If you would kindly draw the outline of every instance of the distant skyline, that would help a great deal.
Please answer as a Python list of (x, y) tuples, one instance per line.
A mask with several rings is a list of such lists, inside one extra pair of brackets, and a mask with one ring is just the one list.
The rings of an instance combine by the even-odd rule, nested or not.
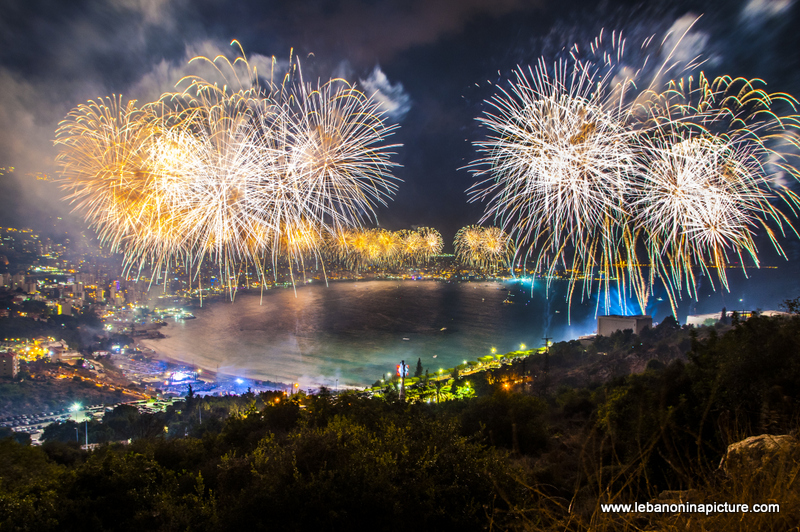
[[(465, 191), (475, 180), (464, 167), (477, 157), (473, 144), (485, 135), (475, 120), (485, 108), (484, 102), (510, 79), (514, 69), (534, 64), (543, 55), (550, 61), (574, 43), (585, 46), (602, 30), (622, 32), (627, 38), (633, 62), (637, 45), (650, 36), (683, 31), (700, 15), (679, 49), (681, 59), (702, 55), (706, 61), (702, 68), (710, 75), (726, 74), (766, 80), (770, 91), (800, 95), (800, 6), (793, 0), (763, 0), (660, 2), (656, 5), (621, 0), (561, 2), (550, 0), (449, 0), (247, 1), (224, 4), (211, 0), (124, 0), (59, 2), (5, 0), (0, 19), (0, 168), (16, 167), (14, 172), (0, 176), (0, 224), (41, 227), (43, 216), (62, 215), (69, 226), (82, 227), (54, 184), (34, 176), (54, 173), (52, 140), (58, 123), (71, 108), (89, 99), (115, 94), (151, 102), (188, 72), (187, 60), (196, 55), (236, 54), (230, 40), (237, 39), (250, 59), (299, 57), (307, 81), (342, 76), (383, 101), (391, 119), (401, 126), (390, 141), (404, 144), (393, 159), (402, 165), (394, 174), (401, 180), (397, 194), (387, 207), (378, 209), (378, 224), (389, 229), (431, 225), (443, 234), (446, 250), (452, 250), (452, 239), (459, 227), (478, 222), (484, 205), (468, 203)], [(800, 244), (788, 240), (784, 247), (792, 262), (787, 264), (765, 242), (760, 248), (762, 261), (794, 276), (800, 257)]]

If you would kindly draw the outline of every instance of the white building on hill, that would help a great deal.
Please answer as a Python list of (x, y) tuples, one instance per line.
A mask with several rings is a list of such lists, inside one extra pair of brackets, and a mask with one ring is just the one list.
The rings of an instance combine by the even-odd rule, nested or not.
[(623, 315), (606, 315), (597, 317), (597, 335), (608, 336), (617, 331), (629, 329), (638, 334), (646, 327), (652, 328), (652, 317), (647, 315), (621, 316)]

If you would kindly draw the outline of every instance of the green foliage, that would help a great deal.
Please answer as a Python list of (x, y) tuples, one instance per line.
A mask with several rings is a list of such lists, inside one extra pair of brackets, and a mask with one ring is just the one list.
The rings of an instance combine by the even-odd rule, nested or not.
[[(270, 526), (287, 526), (293, 529), (348, 529), (368, 527), (381, 522), (381, 529), (402, 530), (409, 521), (424, 529), (462, 527), (473, 528), (484, 515), (481, 501), (490, 502), (494, 483), (507, 484), (511, 480), (492, 454), (466, 439), (453, 436), (459, 429), (451, 424), (416, 417), (413, 423), (387, 419), (370, 428), (349, 418), (336, 416), (324, 427), (303, 427), (282, 440), (270, 435), (262, 439), (253, 454), (239, 458), (231, 454), (221, 462), (220, 492), (236, 496), (229, 499), (223, 496), (220, 507), (226, 509), (224, 519), (235, 529), (260, 529)], [(250, 496), (240, 496), (239, 488)]]
[[(121, 402), (124, 396), (120, 392), (103, 389), (81, 380), (63, 379), (44, 382), (35, 382), (27, 380), (12, 382), (0, 382), (0, 417), (22, 412), (36, 412), (60, 410), (77, 402), (84, 404)], [(22, 363), (21, 367), (27, 368), (28, 364)]]
[[(286, 528), (294, 530), (365, 527), (381, 521), (383, 530), (401, 530), (411, 521), (424, 529), (480, 529), (487, 521), (487, 509), (497, 505), (498, 490), (514, 494), (514, 472), (499, 453), (463, 436), (457, 418), (435, 418), (420, 405), (392, 404), (345, 394), (338, 398), (303, 397), (304, 410), (295, 400), (270, 401), (259, 411), (245, 410), (234, 416), (232, 407), (218, 431), (206, 430), (201, 439), (143, 436), (126, 446), (109, 446), (87, 454), (73, 442), (48, 441), (43, 448), (24, 448), (8, 439), (0, 441), (0, 478), (16, 480), (0, 484), (0, 520), (11, 529), (25, 529), (25, 520), (36, 516), (37, 530), (220, 530)], [(138, 423), (132, 413), (120, 408), (112, 419)], [(166, 421), (171, 424), (181, 421), (176, 409)], [(218, 418), (211, 407), (204, 421)]]
[(490, 443), (510, 449), (518, 450), (524, 454), (533, 454), (543, 449), (547, 443), (547, 423), (546, 419), (547, 405), (541, 398), (497, 391), (493, 394), (468, 401), (460, 415), (460, 417), (465, 434), (483, 433)]
[[(728, 444), (757, 433), (786, 434), (796, 430), (800, 412), (800, 317), (780, 319), (757, 317), (736, 324), (723, 335), (714, 329), (686, 330), (664, 323), (637, 336), (628, 331), (595, 340), (592, 346), (565, 341), (550, 348), (551, 369), (573, 372), (582, 365), (641, 358), (643, 373), (610, 373), (611, 379), (586, 385), (553, 384), (554, 394), (537, 398), (501, 384), (518, 383), (522, 361), (447, 383), (435, 380), (428, 397), (449, 400), (439, 403), (403, 403), (387, 390), (385, 398), (364, 398), (353, 393), (285, 396), (279, 393), (245, 394), (240, 397), (192, 397), (161, 414), (140, 414), (133, 407), (118, 407), (101, 423), (88, 423), (90, 441), (133, 440), (129, 445), (112, 444), (87, 453), (75, 441), (75, 428), (82, 443), (86, 424), (66, 423), (47, 430), (42, 448), (20, 445), (8, 437), (0, 438), (0, 530), (179, 530), (308, 529), (453, 530), (641, 530), (644, 524), (611, 519), (599, 511), (598, 501), (649, 501), (665, 489), (702, 488), (708, 500), (784, 501), (778, 523), (789, 523), (797, 516), (788, 481), (710, 481)], [(525, 358), (527, 371), (537, 376), (543, 356)], [(670, 360), (668, 356), (683, 345), (685, 357)], [(675, 519), (650, 528), (674, 530)], [(764, 522), (753, 529), (783, 529)], [(590, 354), (590, 346), (609, 355)]]

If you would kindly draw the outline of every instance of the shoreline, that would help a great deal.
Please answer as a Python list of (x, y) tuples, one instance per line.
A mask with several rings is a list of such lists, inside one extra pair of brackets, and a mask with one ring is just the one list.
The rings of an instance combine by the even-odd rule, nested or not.
[[(284, 391), (293, 389), (293, 383), (287, 383), (265, 379), (253, 379), (230, 374), (204, 367), (195, 363), (186, 362), (159, 352), (155, 347), (142, 342), (139, 342), (134, 346), (144, 354), (154, 360), (165, 362), (168, 367), (168, 371), (173, 371), (180, 368), (190, 368), (193, 372), (202, 374), (202, 377), (197, 379), (207, 383), (229, 384), (236, 383), (237, 380), (242, 380), (243, 384), (249, 382), (256, 384), (260, 388), (265, 388), (277, 391)], [(352, 388), (348, 386), (342, 386), (342, 388)], [(319, 385), (317, 389), (323, 386)], [(352, 389), (361, 389), (353, 387)]]
[[(269, 361), (256, 360), (251, 357), (241, 356), (241, 363), (249, 360), (249, 364), (234, 363), (224, 367), (220, 367), (224, 357), (220, 354), (208, 353), (203, 349), (205, 344), (193, 341), (193, 337), (181, 339), (186, 333), (176, 331), (171, 334), (172, 327), (168, 327), (163, 332), (168, 335), (168, 339), (140, 338), (136, 343), (145, 349), (147, 356), (170, 364), (172, 368), (186, 367), (191, 371), (201, 369), (205, 381), (232, 381), (240, 379), (274, 389), (291, 389), (298, 381), (302, 388), (334, 388), (334, 381), (339, 380), (338, 388), (361, 390), (371, 387), (376, 379), (372, 374), (380, 378), (381, 368), (372, 371), (374, 363), (371, 359), (359, 363), (358, 358), (349, 358), (342, 367), (342, 374), (337, 371), (335, 362), (330, 364), (321, 360), (314, 363), (319, 370), (310, 367), (307, 362), (298, 366), (284, 364), (284, 359)], [(407, 325), (414, 330), (399, 328), (386, 331), (386, 335), (395, 334), (398, 346), (389, 341), (381, 344), (386, 353), (382, 353), (382, 360), (388, 364), (381, 371), (394, 371), (394, 362), (400, 362), (399, 358), (415, 362), (421, 352), (424, 364), (433, 370), (440, 367), (449, 368), (459, 365), (466, 359), (475, 360), (486, 353), (477, 352), (468, 345), (463, 345), (460, 336), (453, 342), (445, 339), (435, 340), (432, 335), (459, 333), (459, 328), (450, 325), (449, 314), (446, 321), (431, 326), (430, 331), (419, 331), (417, 325)], [(496, 292), (495, 289), (527, 292), (526, 279), (514, 278), (499, 278), (475, 280), (451, 281), (435, 279), (408, 279), (377, 279), (357, 280), (349, 279), (332, 281), (331, 285), (352, 286), (358, 294), (370, 294), (354, 287), (360, 284), (382, 286), (380, 294), (392, 292), (385, 287), (426, 285), (453, 286), (453, 288), (442, 288), (447, 292), (467, 293), (474, 294), (472, 286), (485, 290), (487, 305), (498, 303), (505, 296), (505, 292)], [(203, 298), (204, 307), (217, 307), (224, 301), (224, 307), (232, 307), (228, 294), (218, 294)], [(247, 301), (245, 308), (258, 304), (259, 289), (249, 290), (239, 290), (238, 295), (244, 297)], [(484, 294), (480, 293), (477, 297), (469, 300), (475, 309), (482, 309), (482, 313), (488, 312), (482, 303)], [(176, 306), (194, 312), (189, 308), (199, 304), (198, 299), (186, 299)], [(401, 337), (418, 335), (424, 340), (421, 348), (416, 341), (410, 343), (400, 342)], [(519, 345), (519, 340), (515, 339), (511, 341), (501, 341), (499, 347), (511, 352), (515, 345)], [(288, 296), (287, 292), (271, 288), (272, 296), (280, 295), (281, 302)], [(313, 282), (298, 286), (298, 288), (325, 288), (319, 283)], [(397, 350), (398, 361), (391, 360), (386, 361), (386, 354)], [(270, 312), (283, 307), (268, 304), (267, 293), (263, 302), (271, 308)], [(236, 314), (236, 309), (222, 310), (227, 314)], [(285, 361), (294, 363), (293, 352)], [(487, 346), (496, 344), (487, 336)], [(439, 362), (435, 360), (429, 356), (439, 354)], [(519, 301), (518, 307), (524, 308), (523, 301)], [(201, 313), (195, 315), (201, 319), (205, 314)], [(410, 351), (411, 359), (406, 351), (413, 345)], [(283, 288), (292, 290), (291, 284)], [(234, 335), (225, 330), (224, 335)], [(429, 289), (420, 288), (427, 294)], [(179, 340), (169, 339), (176, 335)], [(407, 302), (410, 295), (404, 294)], [(438, 332), (447, 328), (447, 333)], [(199, 322), (191, 327), (197, 328)], [(350, 289), (346, 289), (345, 293), (350, 293)], [(342, 375), (347, 379), (343, 383)], [(510, 308), (502, 305), (502, 309)], [(368, 369), (362, 371), (362, 366)], [(519, 334), (525, 336), (524, 331)]]

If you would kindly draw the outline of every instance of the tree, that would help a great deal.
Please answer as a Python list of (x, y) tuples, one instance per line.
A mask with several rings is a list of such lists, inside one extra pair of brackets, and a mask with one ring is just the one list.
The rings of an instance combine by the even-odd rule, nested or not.
[(43, 317), (49, 317), (50, 310), (45, 303), (41, 301), (31, 300), (25, 300), (20, 305), (23, 311), (29, 314), (37, 314)]
[(135, 427), (141, 415), (135, 406), (123, 404), (114, 408), (113, 412), (108, 412), (104, 417), (104, 424), (108, 425), (114, 432), (114, 438), (118, 440), (132, 438), (135, 434)]
[(21, 445), (31, 445), (31, 437), (29, 434), (20, 432), (15, 432), (8, 428), (2, 427), (0, 430), (0, 439), (8, 438), (12, 439)]
[(414, 374), (414, 377), (418, 377), (418, 378), (423, 376), (423, 367), (421, 362), (421, 358), (418, 358), (418, 360)]
[(796, 314), (800, 314), (800, 297), (795, 297), (797, 298), (784, 300), (785, 301), (781, 304), (781, 308), (785, 309), (788, 313), (798, 315)]
[(186, 408), (188, 410), (192, 410), (194, 406), (196, 396), (194, 392), (193, 388), (191, 384), (189, 384), (187, 393), (185, 398)]
[(674, 330), (680, 329), (680, 325), (676, 318), (670, 314), (670, 315), (666, 316), (657, 327), (657, 330), (661, 331)]

